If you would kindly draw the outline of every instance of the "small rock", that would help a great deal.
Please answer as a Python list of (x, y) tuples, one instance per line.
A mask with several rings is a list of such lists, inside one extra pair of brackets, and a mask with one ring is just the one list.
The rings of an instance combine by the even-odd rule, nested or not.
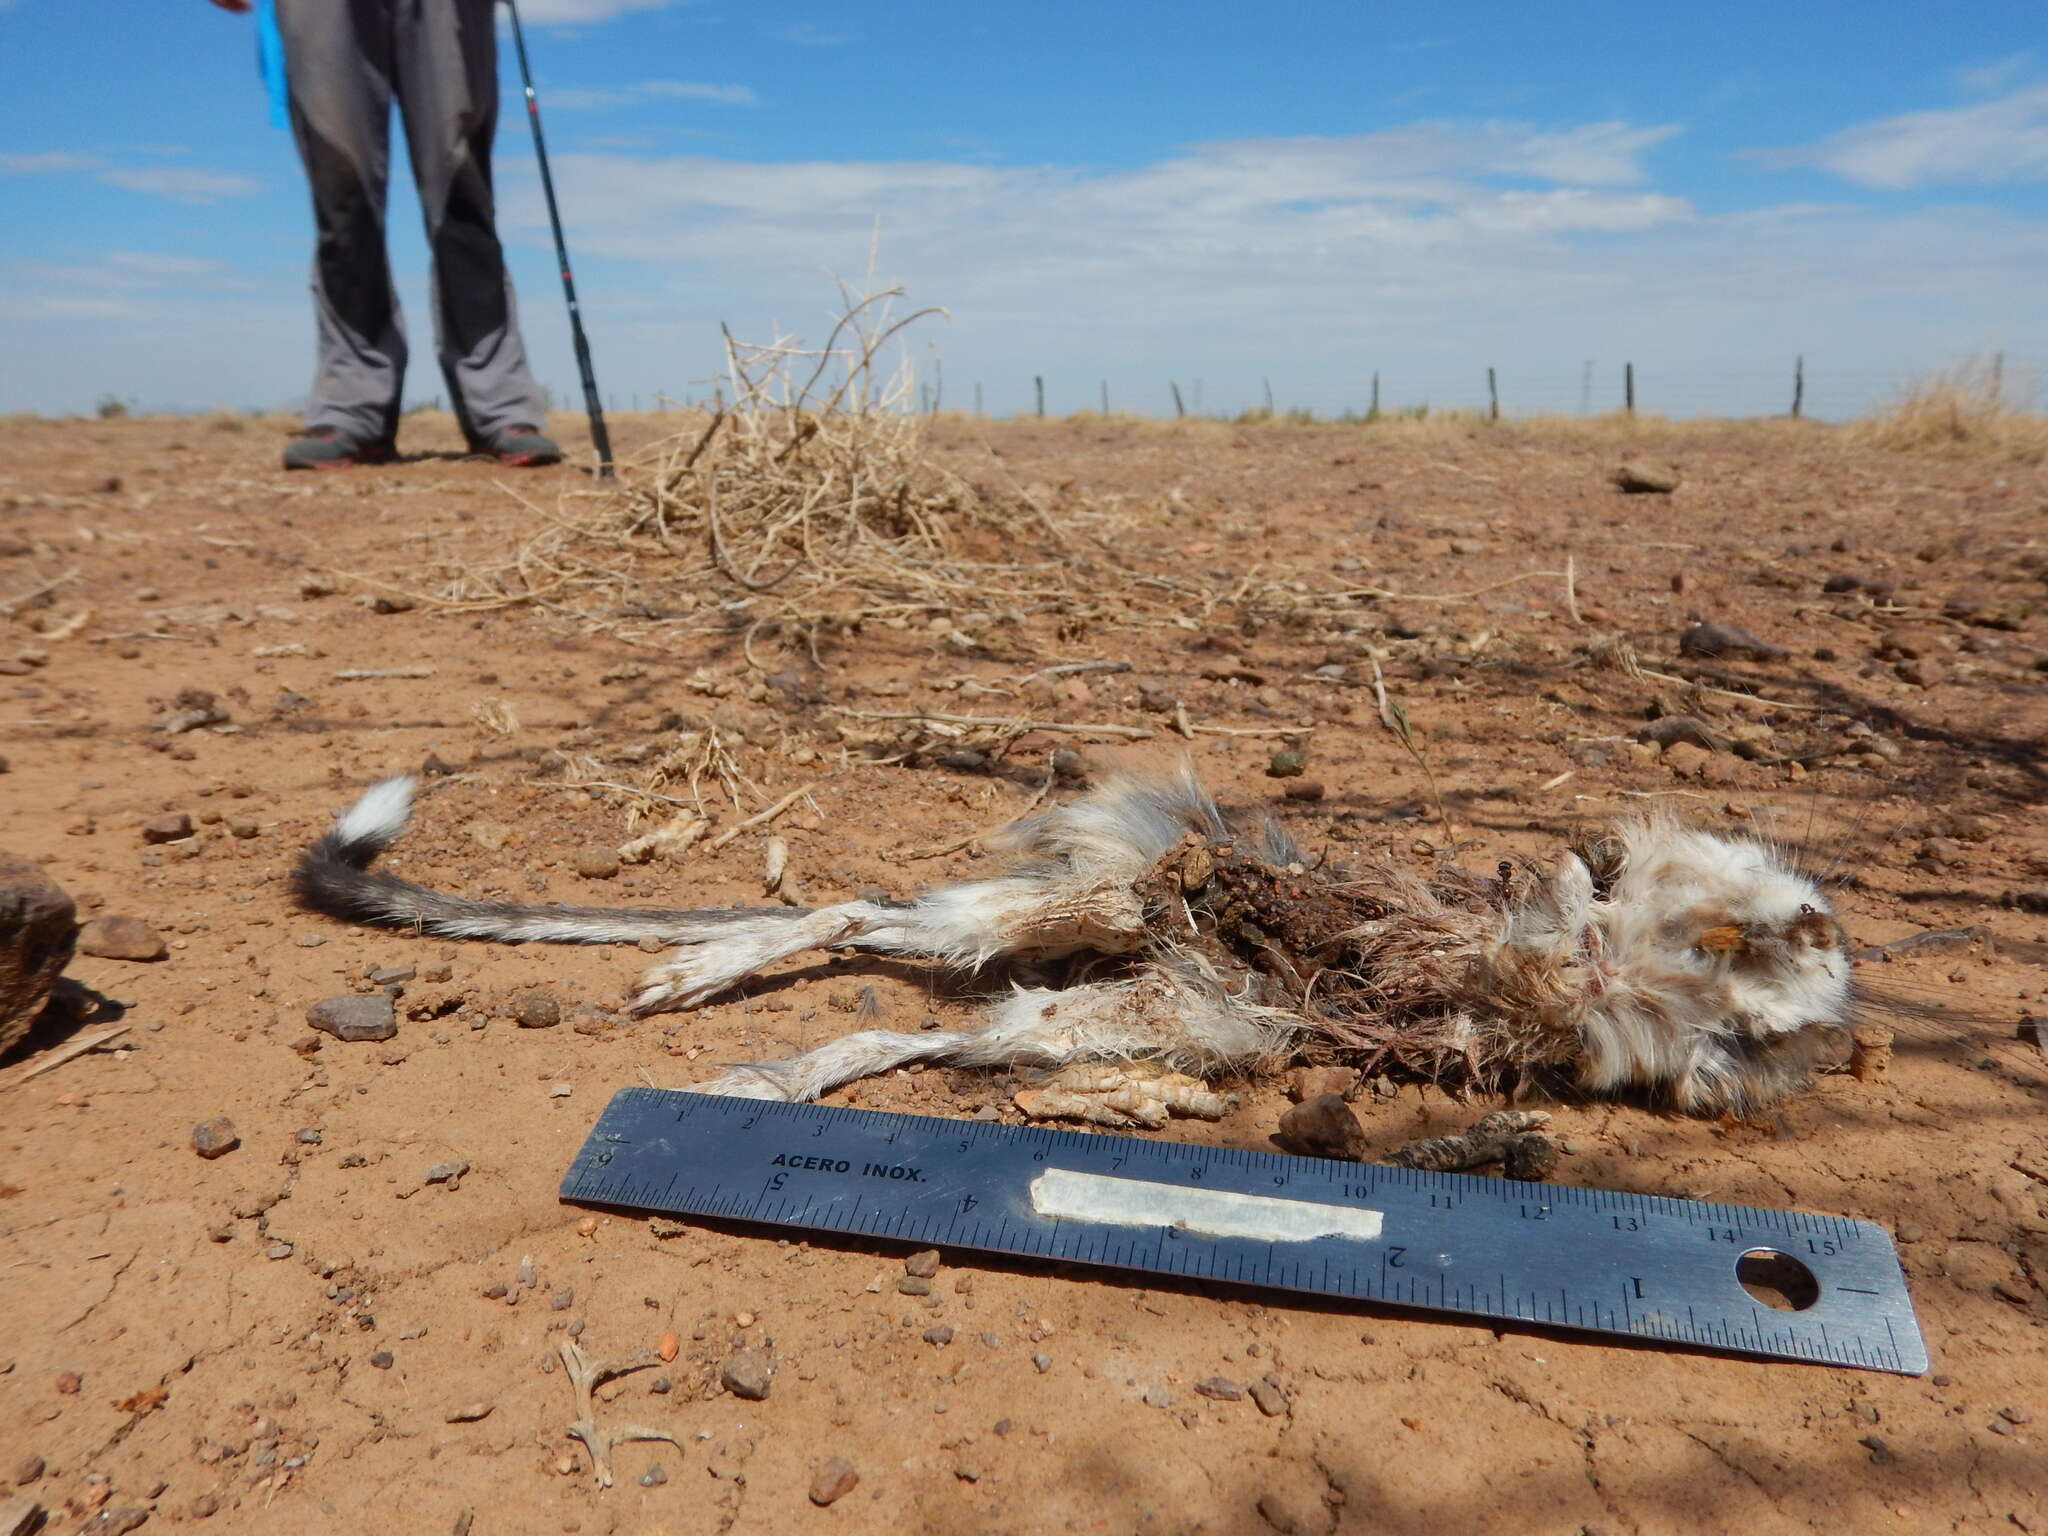
[(1636, 731), (1637, 739), (1668, 749), (1677, 744), (1688, 744), (1710, 752), (1727, 750), (1728, 742), (1703, 721), (1692, 715), (1668, 715), (1644, 725)]
[(556, 1027), (561, 1022), (562, 1010), (560, 1001), (552, 991), (544, 988), (537, 988), (522, 993), (513, 1001), (512, 1016), (518, 1027), (532, 1029)]
[(87, 922), (79, 934), (77, 951), (90, 956), (140, 962), (152, 962), (164, 960), (169, 952), (166, 942), (146, 921), (132, 916), (102, 915)]
[(940, 1250), (928, 1249), (916, 1252), (908, 1256), (904, 1262), (905, 1273), (911, 1276), (928, 1279), (933, 1277), (938, 1273), (941, 1262)]
[(194, 823), (189, 814), (179, 812), (156, 817), (144, 822), (141, 828), (141, 837), (145, 844), (165, 844), (190, 838), (194, 833)]
[(1474, 538), (1465, 537), (1452, 539), (1449, 544), (1450, 554), (1467, 557), (1479, 555), (1484, 552), (1485, 546), (1482, 541)]
[(356, 600), (359, 605), (376, 614), (385, 615), (407, 612), (415, 608), (415, 599), (402, 594), (377, 593), (363, 595)]
[(1304, 1066), (1296, 1069), (1290, 1076), (1287, 1093), (1292, 1102), (1301, 1103), (1326, 1094), (1334, 1094), (1349, 1100), (1357, 1086), (1360, 1077), (1356, 1070), (1333, 1066)]
[(366, 995), (349, 994), (325, 999), (307, 1008), (306, 1019), (311, 1027), (344, 1042), (371, 1042), (392, 1039), (398, 1032), (393, 1001), (389, 993)]
[(1321, 801), (1325, 797), (1326, 789), (1323, 782), (1303, 779), (1287, 785), (1284, 790), (1284, 796), (1288, 801), (1313, 803)]
[(451, 1160), (435, 1164), (427, 1169), (424, 1176), (424, 1183), (430, 1185), (445, 1182), (451, 1190), (458, 1188), (461, 1180), (470, 1170), (471, 1164), (465, 1160)]
[(281, 1241), (270, 1243), (265, 1251), (267, 1258), (273, 1261), (279, 1261), (290, 1257), (294, 1251), (292, 1243)]
[(952, 1327), (941, 1324), (926, 1329), (922, 1336), (925, 1342), (941, 1347), (949, 1345), (955, 1337), (955, 1331)]
[(565, 1099), (571, 1097), (573, 1093), (573, 1088), (571, 1084), (558, 1082), (550, 1085), (548, 1095), (552, 1099)]
[(1768, 641), (1739, 626), (1719, 623), (1694, 623), (1680, 634), (1679, 647), (1681, 654), (1728, 659), (1743, 659), (1755, 661), (1771, 661), (1785, 658), (1789, 653), (1785, 648)]
[(577, 849), (570, 857), (570, 867), (575, 874), (583, 878), (597, 880), (608, 880), (617, 876), (621, 868), (621, 862), (614, 850), (598, 845), (589, 845)]
[(727, 1360), (721, 1370), (720, 1379), (725, 1388), (735, 1396), (745, 1400), (758, 1401), (767, 1397), (774, 1372), (773, 1364), (762, 1350), (741, 1350)]
[(1908, 626), (1898, 626), (1883, 631), (1879, 638), (1876, 652), (1880, 659), (1895, 661), (1925, 659), (1939, 654), (1942, 648), (1939, 631)]
[(850, 1493), (859, 1482), (859, 1473), (852, 1463), (843, 1458), (834, 1458), (821, 1465), (811, 1480), (808, 1496), (811, 1502), (820, 1507), (828, 1506)]
[(494, 1410), (494, 1404), (486, 1401), (477, 1401), (450, 1408), (445, 1415), (443, 1420), (448, 1423), (465, 1423), (479, 1421), (489, 1416)]
[(1869, 1452), (1869, 1458), (1872, 1463), (1880, 1465), (1889, 1464), (1896, 1459), (1890, 1450), (1886, 1441), (1875, 1435), (1860, 1437), (1858, 1443)]
[(1232, 1380), (1221, 1376), (1211, 1376), (1196, 1383), (1194, 1389), (1199, 1396), (1219, 1401), (1241, 1401), (1245, 1395), (1244, 1387)]
[(122, 1536), (139, 1528), (150, 1520), (150, 1510), (144, 1507), (135, 1506), (102, 1510), (84, 1529), (93, 1536)]
[(39, 1480), (46, 1468), (46, 1461), (41, 1455), (31, 1454), (15, 1465), (10, 1477), (16, 1486), (26, 1486)]
[(648, 1469), (639, 1479), (640, 1486), (651, 1487), (663, 1485), (668, 1481), (668, 1476), (663, 1465), (655, 1464)]
[(1904, 682), (1920, 688), (1934, 688), (1947, 680), (1947, 672), (1941, 662), (1932, 658), (1920, 658), (1897, 662), (1895, 669), (1896, 674)]
[(1503, 1176), (1509, 1179), (1531, 1182), (1543, 1182), (1554, 1172), (1560, 1156), (1559, 1144), (1538, 1131), (1509, 1137), (1503, 1145)]
[(316, 573), (309, 573), (301, 577), (297, 584), (297, 592), (303, 599), (312, 600), (331, 595), (339, 590), (339, 584), (332, 576)]
[(1300, 749), (1287, 748), (1272, 753), (1266, 772), (1269, 777), (1286, 778), (1299, 777), (1305, 772), (1306, 756)]
[(1275, 1417), (1288, 1413), (1291, 1405), (1288, 1395), (1272, 1378), (1268, 1377), (1250, 1383), (1248, 1390), (1255, 1404), (1264, 1416)]
[(916, 1275), (906, 1275), (899, 1278), (896, 1288), (900, 1294), (915, 1296), (923, 1296), (931, 1294), (932, 1288), (930, 1280)]
[(367, 979), (374, 984), (382, 986), (403, 984), (417, 978), (417, 968), (410, 965), (402, 966), (380, 966), (371, 968), (367, 974)]
[(0, 1054), (24, 1037), (44, 1007), (57, 980), (72, 956), (79, 931), (73, 899), (37, 866), (11, 854), (0, 854)]
[(1041, 1374), (1049, 1372), (1054, 1362), (1050, 1356), (1041, 1353), (1032, 1355), (1032, 1363), (1035, 1369)]
[[(2031, 1410), (2022, 1406), (2010, 1405), (1998, 1409), (1999, 1417), (2012, 1425), (2026, 1425), (2032, 1422)], [(23, 1482), (28, 1479), (18, 1479)]]
[(379, 1370), (389, 1370), (395, 1362), (394, 1354), (388, 1350), (379, 1350), (369, 1355), (369, 1362), (372, 1367)]
[(225, 1117), (216, 1117), (194, 1126), (191, 1135), (191, 1146), (201, 1158), (210, 1160), (219, 1158), (240, 1145), (240, 1138), (232, 1121)]
[(1276, 1136), (1284, 1148), (1300, 1155), (1362, 1162), (1370, 1154), (1367, 1138), (1349, 1105), (1336, 1093), (1323, 1093), (1290, 1109), (1281, 1118)]
[(1680, 486), (1681, 479), (1674, 467), (1653, 465), (1643, 461), (1627, 461), (1612, 473), (1612, 483), (1625, 494), (1670, 494)]

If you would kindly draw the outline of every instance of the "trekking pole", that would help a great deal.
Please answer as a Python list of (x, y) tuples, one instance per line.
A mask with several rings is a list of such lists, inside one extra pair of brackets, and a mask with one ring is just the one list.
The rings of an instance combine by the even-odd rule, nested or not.
[(525, 99), (548, 213), (555, 243), (592, 440), (600, 461), (599, 477), (612, 478), (614, 471), (613, 459), (587, 339), (584, 329), (546, 152), (539, 109), (524, 41), (516, 0), (505, 0), (511, 20), (511, 27), (523, 83)]

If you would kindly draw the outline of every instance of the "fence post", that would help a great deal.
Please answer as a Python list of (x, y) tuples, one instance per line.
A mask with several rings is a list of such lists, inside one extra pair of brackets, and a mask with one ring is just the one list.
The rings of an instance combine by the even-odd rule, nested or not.
[(1176, 419), (1184, 418), (1186, 413), (1181, 392), (1177, 382), (1169, 380), (1175, 411)]
[(1100, 399), (1101, 413), (1105, 418), (1110, 414), (1109, 395), (1106, 379), (1100, 382)]
[(983, 404), (982, 385), (980, 381), (976, 381), (974, 388), (974, 410), (977, 418), (981, 418), (983, 414)]
[(1592, 359), (1583, 362), (1579, 414), (1583, 416), (1589, 414), (1594, 365)]
[(1034, 376), (1034, 383), (1036, 399), (1036, 415), (1042, 420), (1045, 415), (1044, 388), (1042, 376)]
[(1262, 385), (1265, 411), (1268, 418), (1275, 416), (1274, 401), (1269, 378), (1262, 376)]
[(1794, 385), (1790, 415), (1794, 420), (1802, 417), (1804, 384), (1803, 355), (1795, 358), (1795, 370)]
[(1490, 366), (1487, 370), (1487, 382), (1489, 397), (1489, 420), (1496, 423), (1499, 419), (1499, 403), (1495, 368)]
[(2004, 366), (2004, 356), (2002, 350), (1994, 353), (1991, 374), (1991, 393), (1993, 404), (2002, 402), (2002, 386)]
[(1377, 421), (1380, 415), (1380, 375), (1376, 370), (1372, 375), (1370, 405), (1367, 420), (1372, 421)]
[(1633, 366), (1632, 362), (1627, 362), (1624, 370), (1625, 400), (1625, 411), (1632, 416), (1635, 412), (1635, 383)]

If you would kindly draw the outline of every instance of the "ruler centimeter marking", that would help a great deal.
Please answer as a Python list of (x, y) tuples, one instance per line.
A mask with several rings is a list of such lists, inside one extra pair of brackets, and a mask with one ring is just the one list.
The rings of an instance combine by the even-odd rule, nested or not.
[[(563, 1201), (868, 1236), (1221, 1281), (1904, 1374), (1923, 1374), (1929, 1363), (1892, 1237), (1878, 1225), (1849, 1218), (1115, 1136), (632, 1087), (616, 1093), (563, 1179)], [(1738, 1279), (1738, 1263), (1760, 1251), (1800, 1309), (1782, 1310), (1760, 1303)]]

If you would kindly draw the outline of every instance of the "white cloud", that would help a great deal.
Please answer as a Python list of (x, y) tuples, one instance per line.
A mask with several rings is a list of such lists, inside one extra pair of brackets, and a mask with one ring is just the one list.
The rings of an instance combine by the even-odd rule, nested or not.
[(248, 196), (262, 190), (262, 183), (247, 176), (176, 167), (163, 167), (137, 170), (113, 169), (102, 172), (98, 178), (103, 183), (124, 189), (195, 205), (209, 205), (228, 198)]
[(716, 84), (670, 80), (650, 80), (617, 87), (549, 89), (541, 98), (544, 109), (579, 110), (603, 110), (662, 100), (700, 101), (728, 105), (755, 105), (758, 97), (750, 87), (734, 84)]
[(1992, 95), (2011, 87), (2034, 71), (2034, 55), (2030, 52), (2019, 52), (1982, 65), (1959, 69), (1954, 72), (1954, 79), (1961, 90), (1973, 95)]
[(1919, 111), (1856, 125), (1812, 144), (1762, 152), (1755, 158), (1772, 167), (1812, 166), (1862, 186), (1893, 191), (1932, 185), (1983, 184), (2048, 178), (2048, 85), (2036, 85), (1964, 107)]
[(18, 175), (54, 175), (87, 174), (106, 185), (191, 204), (207, 205), (232, 197), (248, 196), (263, 189), (260, 181), (234, 173), (209, 172), (185, 167), (123, 167), (98, 154), (59, 151), (0, 155), (0, 171)]
[(664, 8), (676, 0), (526, 0), (519, 7), (520, 20), (537, 24), (572, 24), (603, 21), (626, 12)]

